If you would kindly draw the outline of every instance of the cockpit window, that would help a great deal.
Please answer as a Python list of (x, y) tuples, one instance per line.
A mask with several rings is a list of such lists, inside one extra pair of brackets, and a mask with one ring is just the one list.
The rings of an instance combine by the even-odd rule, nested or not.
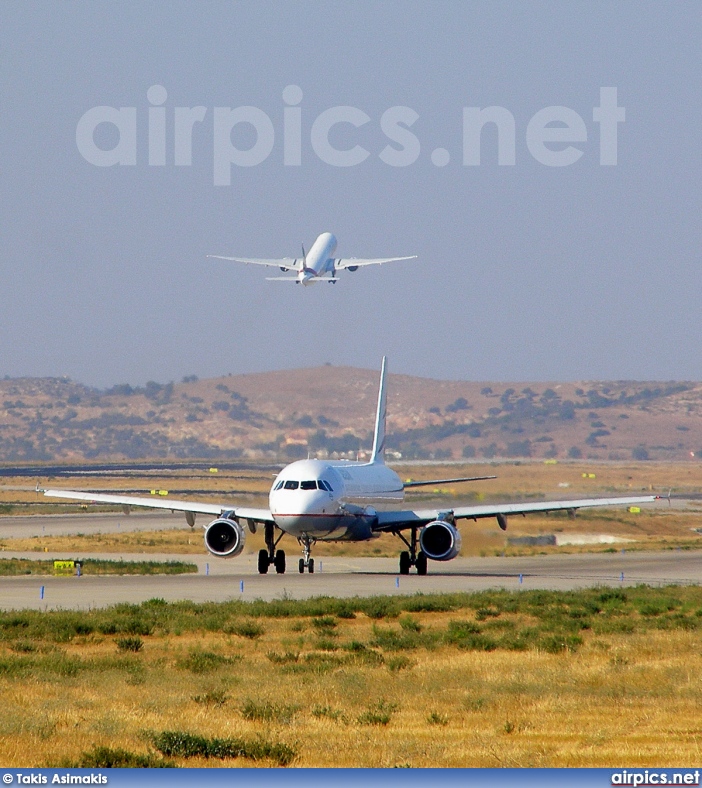
[(318, 480), (318, 485), (320, 489), (323, 489), (329, 492), (333, 492), (333, 489), (332, 489), (330, 484), (325, 480)]
[(294, 490), (298, 489), (299, 485), (299, 483), (300, 482), (296, 481), (289, 480), (284, 483), (284, 488), (287, 490)]
[(312, 490), (317, 489), (317, 484), (316, 480), (307, 480), (300, 482), (300, 486), (302, 490)]
[(284, 484), (284, 482), (285, 481), (281, 480), (275, 485), (274, 490), (278, 490), (282, 488)]

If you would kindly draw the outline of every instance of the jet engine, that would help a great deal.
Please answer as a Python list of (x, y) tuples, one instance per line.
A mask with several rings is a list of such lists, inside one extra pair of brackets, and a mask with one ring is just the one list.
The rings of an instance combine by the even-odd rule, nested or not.
[(449, 522), (442, 520), (436, 520), (425, 526), (420, 535), (420, 547), (427, 557), (436, 561), (447, 561), (456, 557), (460, 551), (461, 543), (461, 537), (459, 531)]
[(348, 271), (353, 272), (357, 271), (359, 266), (353, 265), (352, 266), (348, 266), (347, 269)]
[(226, 558), (238, 556), (243, 550), (245, 543), (245, 531), (237, 520), (221, 517), (211, 522), (206, 528), (204, 536), (205, 545), (209, 552), (217, 556)]

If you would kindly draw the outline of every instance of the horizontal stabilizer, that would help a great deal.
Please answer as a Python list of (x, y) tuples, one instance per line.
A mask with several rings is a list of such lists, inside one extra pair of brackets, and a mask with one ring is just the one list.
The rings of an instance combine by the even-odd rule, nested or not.
[[(334, 282), (339, 281), (335, 278), (327, 277), (313, 277), (306, 280), (305, 284), (308, 284), (320, 282)], [(297, 277), (282, 277), (266, 277), (266, 281), (276, 281), (299, 282)]]

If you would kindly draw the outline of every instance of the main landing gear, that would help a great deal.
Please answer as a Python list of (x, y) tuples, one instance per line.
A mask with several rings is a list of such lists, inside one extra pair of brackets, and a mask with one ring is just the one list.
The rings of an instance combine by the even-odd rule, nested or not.
[(417, 551), (417, 527), (411, 528), (411, 536), (409, 542), (401, 532), (395, 532), (395, 535), (401, 539), (408, 547), (410, 551), (404, 551), (400, 553), (399, 566), (399, 573), (402, 575), (409, 575), (411, 566), (415, 566), (418, 575), (422, 576), (427, 574), (427, 555), (421, 550)]
[(299, 558), (299, 573), (303, 574), (306, 568), (309, 574), (314, 573), (314, 560), (310, 555), (312, 546), (316, 540), (312, 539), (307, 535), (298, 538), (298, 541), (302, 547), (303, 551), (303, 558)]
[(266, 523), (264, 527), (264, 532), (266, 548), (259, 550), (258, 557), (258, 572), (261, 574), (267, 574), (270, 566), (274, 565), (277, 574), (284, 574), (286, 569), (286, 558), (284, 550), (276, 550), (278, 543), (284, 534), (282, 532), (276, 540), (275, 535), (275, 526), (271, 523)]

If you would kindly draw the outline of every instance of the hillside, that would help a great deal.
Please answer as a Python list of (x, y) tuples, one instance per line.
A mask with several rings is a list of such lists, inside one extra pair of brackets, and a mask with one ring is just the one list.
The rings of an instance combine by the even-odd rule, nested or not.
[[(51, 460), (111, 460), (171, 457), (290, 459), (301, 456), (355, 456), (358, 450), (369, 448), (377, 394), (378, 371), (325, 366), (317, 368), (232, 376), (203, 380), (192, 377), (175, 384), (148, 383), (143, 389), (123, 385), (107, 390), (96, 390), (64, 378), (0, 379), (0, 462)], [(511, 457), (678, 460), (702, 453), (702, 384), (693, 382), (641, 382), (511, 383), (444, 381), (389, 374), (388, 450), (405, 459), (429, 458), (444, 459)]]

